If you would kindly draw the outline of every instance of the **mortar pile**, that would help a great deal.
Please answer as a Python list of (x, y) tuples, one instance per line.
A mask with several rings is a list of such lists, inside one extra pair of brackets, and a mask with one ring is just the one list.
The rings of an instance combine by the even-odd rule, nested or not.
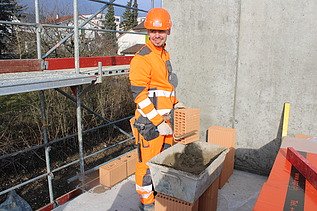
[(178, 170), (198, 175), (209, 166), (210, 163), (218, 157), (218, 156), (222, 151), (223, 150), (219, 150), (212, 153), (205, 152), (200, 146), (194, 143), (187, 144), (183, 152), (179, 153), (179, 152), (167, 156), (162, 165), (170, 167), (176, 170)]

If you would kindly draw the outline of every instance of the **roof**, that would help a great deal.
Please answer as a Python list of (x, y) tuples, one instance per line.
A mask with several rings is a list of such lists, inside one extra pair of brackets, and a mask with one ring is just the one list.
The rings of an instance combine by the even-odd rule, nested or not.
[(144, 45), (145, 44), (136, 44), (126, 49), (121, 52), (123, 54), (134, 54), (138, 52)]
[(144, 26), (144, 21), (142, 22), (132, 29), (135, 31), (146, 31), (145, 27)]
[[(44, 23), (51, 24), (58, 24), (69, 23), (73, 23), (73, 17), (72, 15), (68, 15), (66, 16), (62, 16), (57, 18), (51, 17), (45, 19), (44, 22)], [(100, 26), (92, 21), (89, 21), (89, 24), (96, 28), (100, 28)], [(86, 15), (79, 15), (79, 19), (84, 20), (82, 21), (86, 21), (88, 18), (84, 16), (88, 16)]]
[(49, 17), (44, 20), (44, 23), (51, 24), (55, 24), (63, 22), (67, 20), (72, 20), (73, 18), (73, 16), (71, 15), (66, 15), (68, 16), (63, 16), (59, 17), (55, 18), (57, 17)]

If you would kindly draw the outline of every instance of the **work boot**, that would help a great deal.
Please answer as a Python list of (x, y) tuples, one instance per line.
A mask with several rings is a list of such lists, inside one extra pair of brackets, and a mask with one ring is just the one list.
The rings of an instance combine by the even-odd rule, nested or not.
[(155, 204), (154, 203), (148, 204), (144, 204), (140, 203), (139, 207), (140, 209), (140, 211), (154, 211), (155, 209)]

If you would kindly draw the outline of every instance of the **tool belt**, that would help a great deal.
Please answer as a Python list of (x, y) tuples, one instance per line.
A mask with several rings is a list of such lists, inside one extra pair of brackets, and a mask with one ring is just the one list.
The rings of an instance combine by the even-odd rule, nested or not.
[[(141, 116), (137, 119), (136, 121), (134, 117), (130, 119), (130, 123), (132, 130), (132, 132), (136, 140), (136, 144), (138, 155), (138, 161), (142, 163), (141, 146), (142, 148), (146, 148), (149, 146), (144, 146), (144, 140), (146, 141), (150, 141), (158, 137), (159, 136), (159, 132), (157, 131), (157, 127), (148, 120), (149, 119)], [(143, 138), (140, 137), (141, 134)]]
[(143, 137), (146, 141), (149, 141), (154, 139), (158, 137), (159, 135), (159, 133), (156, 126), (146, 117), (141, 116), (134, 122), (134, 126), (137, 130)]

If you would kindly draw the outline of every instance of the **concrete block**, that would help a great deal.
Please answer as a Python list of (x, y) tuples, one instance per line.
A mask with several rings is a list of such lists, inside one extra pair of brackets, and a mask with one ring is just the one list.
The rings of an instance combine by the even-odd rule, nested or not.
[(197, 200), (193, 203), (189, 203), (172, 197), (165, 195), (161, 193), (158, 193), (155, 198), (155, 211), (198, 211), (198, 204), (199, 200)]
[(200, 129), (200, 110), (198, 109), (191, 108), (188, 108), (184, 109), (179, 109), (175, 110), (174, 115), (174, 135), (177, 137), (193, 131), (197, 130), (197, 133), (193, 135), (179, 140), (180, 143), (187, 144), (196, 141), (200, 139), (199, 133)]
[(100, 184), (108, 187), (112, 187), (113, 186), (119, 182), (123, 180), (127, 177), (127, 171), (126, 162), (122, 159), (118, 159), (113, 161), (112, 161), (104, 165), (99, 168), (99, 174)]

